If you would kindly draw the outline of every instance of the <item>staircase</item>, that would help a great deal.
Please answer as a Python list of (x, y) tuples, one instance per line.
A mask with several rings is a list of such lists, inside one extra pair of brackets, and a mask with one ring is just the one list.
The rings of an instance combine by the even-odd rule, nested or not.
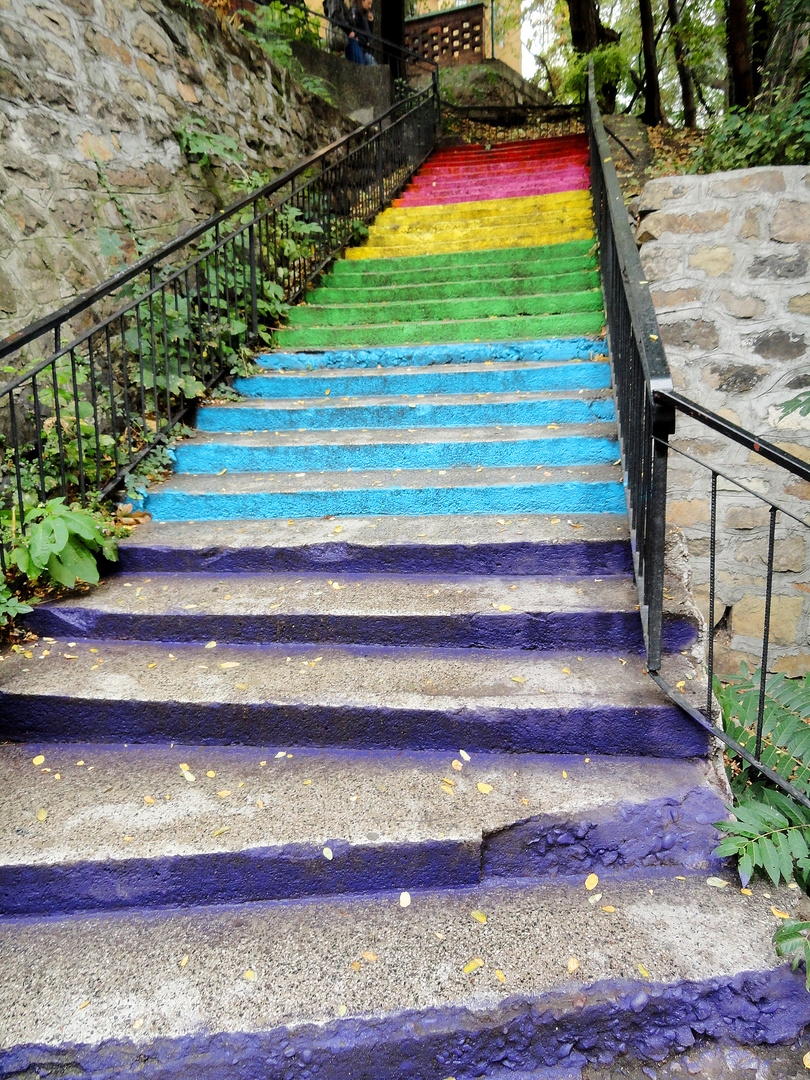
[[(734, 1042), (752, 1045), (794, 1038), (810, 1018), (802, 976), (778, 965), (770, 944), (775, 896), (742, 893), (711, 856), (724, 796), (704, 733), (647, 678), (626, 521), (582, 137), (441, 150), (292, 314), (258, 374), (236, 381), (242, 398), (201, 408), (195, 436), (177, 448), (174, 474), (145, 497), (154, 519), (122, 546), (120, 569), (95, 590), (34, 610), (35, 648), (3, 657), (0, 726), (6, 841), (0, 863), (0, 951), (6, 997), (0, 1019), (0, 1077), (300, 1078), (608, 1078), (622, 1062), (649, 1063)], [(694, 681), (695, 624), (673, 613), (663, 631), (674, 681)]]

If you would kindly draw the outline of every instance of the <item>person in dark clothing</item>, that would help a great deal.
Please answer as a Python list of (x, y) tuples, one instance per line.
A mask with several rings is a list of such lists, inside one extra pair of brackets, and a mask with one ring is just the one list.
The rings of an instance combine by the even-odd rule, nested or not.
[(366, 65), (376, 65), (370, 46), (371, 24), (373, 22), (372, 5), (372, 0), (353, 0), (349, 13), (348, 42), (345, 52), (346, 58), (355, 63)]

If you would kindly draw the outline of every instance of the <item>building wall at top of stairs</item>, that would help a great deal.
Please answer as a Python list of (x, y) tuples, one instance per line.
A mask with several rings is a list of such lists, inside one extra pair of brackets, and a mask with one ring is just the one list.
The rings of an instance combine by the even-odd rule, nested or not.
[(33, 7), (23, 0), (0, 0), (0, 273), (0, 340), (110, 276), (137, 255), (135, 237), (149, 245), (170, 240), (236, 197), (228, 181), (244, 174), (242, 168), (219, 159), (214, 169), (203, 169), (183, 155), (176, 133), (198, 118), (204, 130), (237, 140), (243, 167), (278, 173), (357, 126), (320, 98), (305, 92), (284, 69), (277, 68), (239, 30), (222, 29), (209, 9), (175, 0), (121, 0), (44, 0)]

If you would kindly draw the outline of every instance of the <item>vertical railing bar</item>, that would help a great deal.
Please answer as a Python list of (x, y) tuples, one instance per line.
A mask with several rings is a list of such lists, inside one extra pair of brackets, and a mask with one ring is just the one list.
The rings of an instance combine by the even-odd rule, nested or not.
[[(69, 354), (71, 365), (71, 379), (74, 395), (74, 413), (76, 424), (77, 452), (78, 456), (78, 475), (81, 506), (86, 506), (86, 496), (84, 466), (84, 459), (76, 368), (76, 359), (75, 350), (71, 349)], [(92, 336), (88, 340), (88, 358), (90, 378), (91, 397), (94, 419), (96, 443), (96, 457), (98, 461), (100, 448), (99, 443), (97, 406), (93, 358), (93, 341)]]
[(755, 755), (758, 760), (761, 754), (768, 658), (772, 594), (775, 535), (777, 508), (772, 505), (770, 509), (768, 552), (762, 653), (761, 662)]
[[(111, 342), (111, 326), (109, 322), (105, 328), (105, 333), (107, 368), (107, 374), (110, 398), (110, 415), (111, 435), (113, 439), (112, 450), (115, 475), (119, 470), (118, 445), (118, 420), (115, 399), (115, 392)], [(97, 486), (101, 486), (100, 474), (101, 462), (101, 452), (99, 446), (97, 473)]]
[(714, 613), (716, 574), (716, 540), (717, 496), (717, 473), (712, 469), (711, 478), (710, 539), (709, 558), (709, 602), (707, 620), (707, 631), (708, 635), (707, 654), (708, 677), (706, 715), (707, 719), (712, 718), (714, 656)]

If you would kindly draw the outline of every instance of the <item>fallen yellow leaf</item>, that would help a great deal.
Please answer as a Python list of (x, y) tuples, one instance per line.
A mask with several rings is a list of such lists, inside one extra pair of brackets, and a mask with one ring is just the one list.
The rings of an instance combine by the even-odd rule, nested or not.
[(742, 894), (748, 896), (752, 896), (753, 894), (751, 889), (749, 888), (741, 888), (741, 890), (740, 890)]
[(602, 910), (608, 913), (614, 913), (616, 909), (613, 905), (604, 905), (603, 907), (602, 905)]
[(484, 966), (484, 961), (480, 958), (474, 958), (466, 964), (463, 969), (463, 974), (469, 974)]
[(791, 917), (788, 913), (781, 911), (776, 908), (772, 906), (771, 910), (774, 916), (780, 919), (787, 919)]
[(562, 770), (562, 774), (563, 778), (567, 778), (568, 776), (567, 772), (566, 770)]
[(454, 787), (455, 785), (455, 780), (447, 777), (442, 777), (442, 782), (449, 785), (449, 786)]
[(32, 763), (38, 766), (42, 764), (46, 758), (41, 754), (36, 756), (32, 759)]
[(471, 760), (470, 756), (467, 752), (463, 750), (459, 750), (459, 754), (461, 758), (464, 762), (468, 762)]
[(362, 953), (362, 958), (368, 962), (375, 962), (378, 958), (376, 953), (370, 951), (367, 951)]
[(144, 803), (147, 805), (153, 805), (155, 804), (155, 800), (153, 797), (149, 796), (144, 796)]
[(308, 786), (312, 784), (312, 780), (310, 779), (304, 779), (306, 780), (302, 781), (302, 786)]
[(223, 789), (216, 793), (219, 797), (224, 798), (228, 797), (232, 793), (230, 789)]
[(586, 890), (591, 891), (598, 885), (599, 879), (596, 873), (592, 873), (587, 876), (585, 882), (585, 886)]
[(211, 835), (215, 838), (220, 836), (230, 831), (230, 826), (221, 826)]
[(569, 668), (565, 667), (562, 670), (562, 672), (566, 674), (570, 674), (571, 673)]
[(706, 880), (706, 884), (714, 888), (721, 889), (726, 887), (729, 883), (729, 882), (723, 879), (716, 877), (711, 877)]
[(526, 679), (522, 676), (514, 676), (516, 677), (512, 677), (512, 681), (516, 682), (517, 683), (525, 683)]
[(179, 965), (183, 969), (188, 963), (189, 959), (189, 955), (187, 954), (180, 960)]
[(638, 969), (642, 976), (648, 979), (651, 977), (650, 974), (644, 966), (640, 962), (638, 965)]
[(493, 789), (492, 785), (482, 782), (478, 782), (477, 787), (478, 791), (482, 794), (489, 794)]
[(240, 662), (229, 661), (231, 662), (225, 662), (220, 664), (221, 669), (231, 669), (240, 666)]
[(485, 914), (479, 910), (475, 910), (471, 912), (471, 917), (481, 924), (486, 924), (487, 918)]
[(209, 770), (206, 772), (206, 776), (210, 778), (214, 778), (216, 774), (214, 770)]
[(359, 972), (361, 967), (360, 961), (353, 961), (350, 966), (355, 972)]
[(456, 771), (461, 771), (463, 768), (463, 763), (455, 758), (452, 762), (452, 768)]
[(212, 649), (216, 647), (218, 642), (214, 641), (210, 641), (203, 647), (206, 649)]
[(257, 798), (256, 803), (257, 806), (260, 810), (264, 808), (264, 804), (262, 799), (258, 799)]
[(570, 975), (577, 971), (580, 965), (578, 959), (575, 957), (570, 957), (567, 964), (567, 969)]
[(802, 1060), (805, 1068), (810, 1069), (810, 1050), (803, 1056)]
[(81, 1010), (89, 1006), (90, 1002), (90, 1000), (88, 999), (84, 1001), (77, 1008)]
[(38, 821), (42, 822), (46, 820), (47, 816), (47, 811), (42, 808), (37, 811), (36, 816)]
[(442, 784), (441, 789), (445, 794), (449, 795), (453, 795), (453, 789), (447, 784)]
[(322, 852), (327, 861), (332, 861), (333, 857), (333, 853), (330, 847), (326, 846), (328, 847), (324, 847)]
[(512, 607), (509, 605), (499, 605), (498, 610), (502, 612), (511, 611)]
[(244, 978), (248, 981), (256, 981), (256, 973), (251, 969), (247, 969), (244, 974)]
[(338, 1013), (339, 1017), (344, 1017), (347, 1013), (347, 1007), (345, 1004), (341, 1004), (338, 1009)]
[(157, 662), (152, 662), (147, 665), (148, 670), (149, 669), (153, 669), (157, 666)]
[(334, 531), (335, 533), (339, 533), (342, 532), (342, 527), (338, 525), (338, 526), (335, 527)]
[(494, 975), (501, 983), (505, 983), (506, 979), (504, 972), (500, 969), (496, 969)]

